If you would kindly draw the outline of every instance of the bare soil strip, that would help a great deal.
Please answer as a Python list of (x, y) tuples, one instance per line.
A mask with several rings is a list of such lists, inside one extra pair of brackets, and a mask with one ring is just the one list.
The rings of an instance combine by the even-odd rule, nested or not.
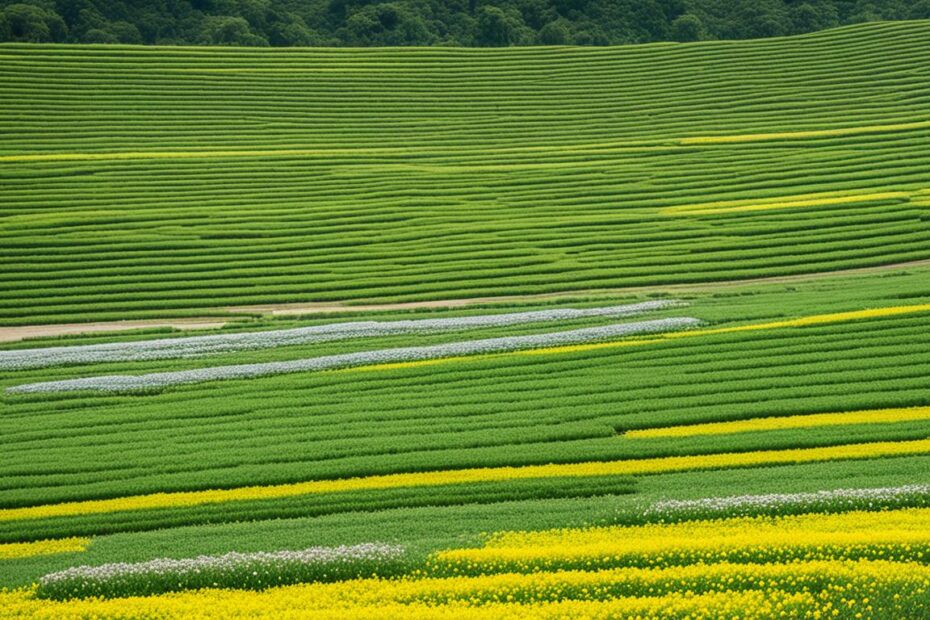
[(720, 289), (767, 284), (792, 283), (832, 277), (867, 274), (926, 266), (930, 266), (930, 258), (915, 261), (844, 270), (793, 275), (672, 285), (658, 285), (620, 288), (586, 289), (539, 294), (487, 297), (379, 304), (359, 304), (339, 302), (305, 302), (227, 307), (222, 309), (227, 312), (287, 316), (346, 312), (395, 311), (444, 308), (459, 308), (473, 305), (515, 302), (542, 301), (567, 298), (665, 292), (675, 293), (686, 292), (703, 292)]
[[(377, 304), (362, 304), (339, 302), (305, 302), (226, 307), (219, 310), (229, 313), (256, 314), (271, 316), (295, 316), (334, 313), (380, 311), (398, 311), (422, 309), (450, 309), (475, 305), (538, 301), (595, 296), (609, 296), (664, 292), (675, 293), (700, 292), (765, 284), (793, 283), (824, 278), (875, 273), (930, 266), (930, 258), (915, 261), (844, 270), (794, 275), (673, 285), (660, 285), (620, 288), (588, 289), (528, 295), (486, 297)], [(222, 327), (230, 321), (221, 318), (206, 317), (198, 318), (161, 319), (0, 327), (0, 342), (13, 342), (31, 338), (124, 331), (148, 328), (211, 329)]]
[(228, 321), (222, 319), (208, 318), (202, 318), (184, 319), (173, 319), (131, 320), (90, 323), (78, 323), (24, 326), (0, 327), (0, 342), (13, 342), (31, 338), (49, 337), (93, 333), (99, 333), (123, 331), (151, 328), (169, 327), (182, 330), (193, 329), (214, 329), (224, 326)]

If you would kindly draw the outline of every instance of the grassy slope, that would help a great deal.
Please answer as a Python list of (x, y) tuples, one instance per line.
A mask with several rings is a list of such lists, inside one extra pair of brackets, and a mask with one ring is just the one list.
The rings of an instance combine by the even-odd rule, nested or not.
[[(20, 120), (3, 153), (136, 151), (147, 150), (320, 147), (354, 152), (310, 157), (2, 162), (3, 233), (17, 238), (4, 244), (5, 323), (135, 315), (222, 303), (319, 298), (328, 277), (336, 296), (430, 297), (787, 273), (928, 257), (922, 244), (925, 129), (787, 141), (677, 147), (678, 136), (805, 130), (920, 121), (926, 81), (919, 68), (930, 23), (854, 28), (783, 41), (591, 50), (494, 51), (400, 50), (380, 73), (388, 85), (408, 75), (406, 99), (355, 99), (332, 107), (335, 86), (372, 84), (371, 71), (385, 53), (314, 51), (290, 68), (274, 51), (126, 49), (121, 82), (97, 55), (114, 55), (113, 48), (0, 48), (19, 58), (2, 72), (59, 71), (59, 85), (80, 80), (101, 96), (65, 113), (32, 100), (35, 114), (57, 114), (40, 141), (38, 121)], [(624, 428), (748, 417), (927, 404), (930, 312), (913, 315), (780, 330), (711, 335), (641, 347), (533, 357), (513, 356), (375, 372), (312, 373), (181, 387), (143, 396), (0, 396), (0, 509), (66, 500), (111, 497), (162, 490), (203, 489), (420, 469), (595, 460), (926, 438), (930, 422), (633, 441), (616, 434)], [(482, 531), (604, 522), (651, 499), (929, 482), (930, 455), (897, 458), (603, 479), (472, 485), (238, 503), (215, 507), (0, 522), (0, 542), (84, 533), (101, 534), (86, 553), (0, 561), (0, 586), (27, 583), (44, 572), (73, 564), (390, 539), (424, 550), (474, 542)], [(660, 315), (691, 315), (722, 326), (876, 307), (930, 303), (930, 268), (687, 294), (691, 307)], [(380, 338), (181, 361), (94, 365), (24, 371), (0, 375), (0, 387), (65, 377), (296, 357), (409, 343), (411, 338)], [(709, 215), (665, 215), (658, 208), (734, 198), (894, 189), (909, 198)], [(491, 68), (522, 61), (531, 68), (487, 89), (470, 88), (473, 105), (443, 108), (458, 93), (437, 88), (455, 79), (491, 79)], [(198, 118), (191, 90), (185, 106), (169, 106), (166, 79), (188, 89), (209, 79), (219, 89), (206, 97), (215, 114)], [(656, 152), (636, 153), (612, 147), (566, 151), (571, 144), (639, 140), (664, 144)], [(372, 242), (342, 250), (362, 253), (338, 265), (331, 243), (355, 234)], [(508, 282), (508, 264), (532, 256), (542, 275)], [(419, 278), (382, 279), (372, 294), (362, 282), (388, 265)], [(354, 131), (307, 123), (308, 114), (324, 107)], [(664, 81), (630, 73), (646, 55), (669, 73)], [(220, 268), (240, 279), (228, 298), (214, 290)], [(210, 73), (202, 69), (243, 69), (277, 61), (280, 72)], [(58, 135), (83, 116), (111, 127)], [(537, 96), (559, 87), (593, 91), (591, 98)], [(53, 344), (136, 339), (138, 335), (62, 338)], [(151, 111), (130, 127), (126, 97)], [(288, 255), (301, 292), (279, 280)], [(170, 264), (199, 266), (200, 277), (170, 275)], [(601, 294), (555, 305), (606, 304), (615, 298)], [(262, 319), (254, 327), (290, 326), (314, 321)], [(50, 295), (24, 285), (47, 273)], [(866, 70), (875, 60), (891, 64), (880, 80)], [(423, 317), (481, 313), (481, 309), (424, 312)], [(460, 274), (453, 283), (436, 276), (444, 267)], [(309, 66), (317, 66), (313, 81), (295, 81)], [(459, 339), (447, 334), (416, 339), (423, 343)], [(330, 249), (318, 255), (299, 245), (313, 242)], [(538, 151), (506, 153), (507, 147), (542, 146)], [(194, 298), (179, 292), (186, 281), (196, 285)], [(220, 102), (220, 89), (244, 89)], [(480, 260), (495, 274), (482, 281)], [(845, 49), (849, 70), (835, 68)], [(144, 298), (156, 290), (161, 310)], [(433, 81), (412, 77), (433, 70)]]
[[(0, 325), (191, 314), (229, 304), (348, 299), (413, 300), (704, 281), (814, 272), (926, 258), (930, 245), (926, 210), (930, 104), (927, 75), (929, 22), (865, 25), (781, 40), (608, 48), (512, 50), (284, 50), (29, 46), (1, 45), (0, 224)], [(698, 212), (664, 210), (732, 200), (724, 208), (756, 203), (775, 199), (775, 209)], [(743, 136), (747, 141), (694, 141), (695, 136)]]

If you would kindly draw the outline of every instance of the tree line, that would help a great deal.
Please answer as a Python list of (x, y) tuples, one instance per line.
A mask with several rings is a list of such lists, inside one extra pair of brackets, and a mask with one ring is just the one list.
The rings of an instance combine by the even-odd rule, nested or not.
[(429, 46), (611, 45), (646, 42), (760, 38), (804, 33), (842, 25), (869, 21), (930, 18), (930, 0), (390, 0), (0, 0), (0, 41), (184, 45), (299, 46)]

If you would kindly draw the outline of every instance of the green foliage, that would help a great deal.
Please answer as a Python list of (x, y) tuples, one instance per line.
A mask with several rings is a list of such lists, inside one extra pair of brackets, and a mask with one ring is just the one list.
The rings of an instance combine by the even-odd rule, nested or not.
[(685, 14), (675, 19), (671, 26), (672, 33), (671, 37), (674, 41), (683, 42), (692, 42), (701, 40), (705, 37), (704, 28), (700, 18), (692, 14)]
[(564, 45), (569, 43), (571, 35), (568, 27), (561, 20), (548, 23), (539, 31), (539, 42), (545, 45)]
[(367, 5), (350, 16), (347, 20), (343, 36), (345, 40), (368, 46), (393, 46), (428, 45), (434, 42), (433, 36), (420, 16), (413, 13), (401, 3), (384, 3)]
[(930, 0), (920, 0), (913, 3), (910, 9), (908, 16), (911, 19), (930, 19)]
[(52, 9), (24, 3), (17, 3), (8, 5), (0, 11), (0, 41), (12, 41), (33, 43), (54, 42), (60, 42), (66, 40), (68, 29), (63, 19)]
[(246, 19), (239, 17), (224, 16), (207, 18), (204, 30), (204, 42), (213, 45), (262, 46), (267, 45), (267, 41), (261, 37), (251, 32), (250, 25)]
[(893, 0), (850, 2), (835, 0), (559, 0), (191, 0), (144, 2), (138, 0), (0, 0), (0, 41), (45, 42), (305, 46), (406, 46), (445, 45), (468, 46), (551, 45), (604, 45), (659, 41), (693, 41), (705, 39), (767, 37), (809, 32), (846, 24), (880, 20), (930, 18), (930, 5), (926, 0), (910, 3)]
[(794, 33), (806, 33), (833, 27), (839, 23), (838, 13), (835, 7), (828, 5), (818, 5), (810, 3), (802, 3), (791, 8), (790, 13), (791, 26)]
[(528, 40), (529, 32), (518, 10), (506, 10), (493, 6), (484, 6), (479, 9), (477, 19), (478, 32), (476, 40), (479, 45), (486, 46), (499, 46), (518, 45)]

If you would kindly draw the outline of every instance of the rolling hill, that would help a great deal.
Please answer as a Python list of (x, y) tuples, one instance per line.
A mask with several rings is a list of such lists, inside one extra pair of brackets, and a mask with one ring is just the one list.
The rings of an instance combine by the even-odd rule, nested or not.
[[(0, 350), (0, 617), (424, 617), (900, 618), (925, 616), (930, 535), (930, 21), (870, 24), (781, 39), (599, 48), (286, 50), (0, 44), (0, 324), (7, 334)], [(164, 326), (185, 318), (226, 323), (182, 336)]]

